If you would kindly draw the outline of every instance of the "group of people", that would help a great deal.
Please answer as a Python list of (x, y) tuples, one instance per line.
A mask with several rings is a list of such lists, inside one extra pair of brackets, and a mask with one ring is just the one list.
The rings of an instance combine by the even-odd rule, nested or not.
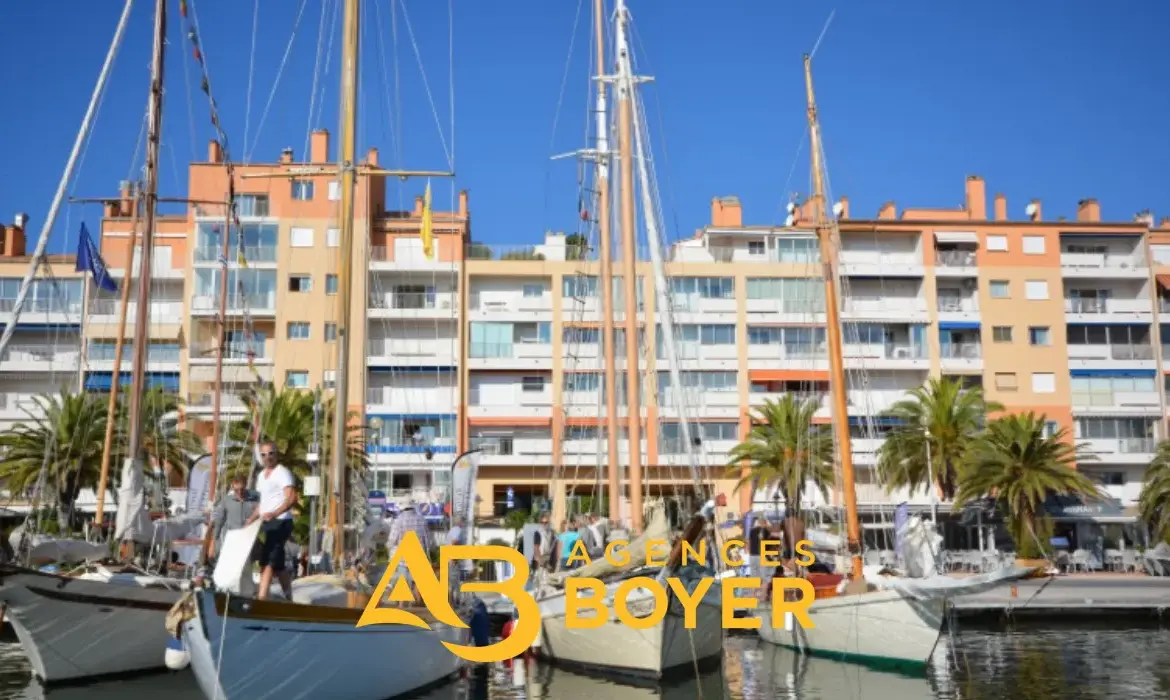
[(585, 564), (581, 559), (569, 561), (579, 541), (592, 562), (603, 557), (607, 544), (612, 541), (626, 539), (626, 534), (608, 520), (595, 513), (574, 516), (562, 521), (556, 531), (550, 524), (550, 516), (546, 512), (540, 516), (539, 524), (534, 536), (534, 548), (533, 565), (551, 571), (559, 571), (575, 569)]

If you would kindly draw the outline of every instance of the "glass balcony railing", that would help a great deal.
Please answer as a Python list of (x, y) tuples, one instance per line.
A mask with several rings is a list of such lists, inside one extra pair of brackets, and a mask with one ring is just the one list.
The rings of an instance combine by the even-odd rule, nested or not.
[[(252, 263), (260, 262), (267, 263), (275, 263), (277, 258), (277, 247), (273, 245), (245, 245), (244, 250), (244, 255), (247, 262)], [(194, 259), (196, 263), (218, 262), (222, 252), (222, 248), (218, 246), (200, 246), (195, 248)], [(228, 255), (228, 263), (236, 264), (239, 251), (238, 247), (232, 246)]]

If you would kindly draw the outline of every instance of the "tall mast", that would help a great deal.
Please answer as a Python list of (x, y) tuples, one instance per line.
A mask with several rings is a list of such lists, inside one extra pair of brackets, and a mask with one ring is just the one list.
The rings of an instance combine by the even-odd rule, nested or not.
[(841, 333), (841, 325), (835, 277), (836, 263), (832, 240), (833, 227), (826, 214), (826, 208), (820, 132), (811, 71), (811, 56), (804, 55), (804, 70), (807, 98), (807, 116), (810, 132), (810, 144), (814, 189), (813, 203), (815, 215), (815, 228), (823, 264), (828, 349), (830, 364), (830, 385), (833, 403), (833, 414), (842, 475), (842, 488), (846, 517), (848, 549), (852, 555), (851, 579), (857, 581), (863, 577), (860, 541), (860, 530), (847, 408), (847, 389), (845, 379)]
[[(151, 268), (156, 220), (159, 150), (161, 130), (166, 24), (166, 0), (156, 0), (147, 141), (144, 204), (145, 208), (143, 237), (134, 335), (130, 406), (130, 429), (127, 454), (128, 460), (141, 458), (142, 435), (141, 410), (147, 353)], [(115, 386), (110, 389), (116, 393), (119, 388)]]
[(595, 23), (596, 83), (595, 115), (597, 140), (595, 162), (596, 171), (595, 186), (598, 192), (598, 209), (602, 306), (602, 334), (604, 361), (604, 384), (606, 391), (607, 470), (609, 511), (609, 519), (616, 523), (620, 518), (621, 484), (618, 451), (619, 432), (613, 319), (614, 315), (613, 292), (613, 256), (611, 246), (611, 230), (609, 170), (608, 119), (605, 74), (605, 23), (604, 0), (594, 0)]
[(639, 352), (637, 312), (636, 217), (634, 198), (634, 178), (632, 148), (632, 109), (631, 94), (634, 83), (629, 61), (629, 51), (626, 33), (627, 14), (624, 0), (617, 0), (615, 42), (617, 61), (617, 79), (619, 126), (620, 201), (623, 277), (625, 297), (626, 369), (631, 519), (633, 530), (640, 533), (643, 522), (641, 443), (641, 418)]
[(351, 265), (353, 254), (356, 173), (355, 156), (358, 74), (359, 24), (358, 0), (344, 0), (341, 83), (339, 171), (341, 180), (339, 268), (338, 272), (337, 365), (332, 445), (332, 525), (334, 529), (334, 565), (340, 566), (344, 552), (345, 500), (347, 484), (346, 478), (348, 393), (349, 328), (352, 302), (352, 284)]

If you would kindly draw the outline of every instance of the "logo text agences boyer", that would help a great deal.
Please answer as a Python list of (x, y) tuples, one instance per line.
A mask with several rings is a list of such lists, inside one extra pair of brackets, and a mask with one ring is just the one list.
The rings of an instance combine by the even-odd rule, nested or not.
[[(416, 534), (409, 531), (397, 548), (357, 625), (399, 624), (429, 629), (429, 624), (408, 609), (379, 606), (382, 600), (398, 603), (416, 603), (408, 582), (400, 576), (387, 596), (387, 588), (397, 569), (405, 567), (427, 612), (441, 623), (462, 628), (467, 626), (452, 608), (448, 595), (450, 563), (457, 560), (500, 560), (512, 565), (515, 574), (505, 581), (471, 581), (462, 583), (461, 590), (471, 593), (494, 592), (507, 597), (517, 607), (518, 619), (510, 636), (496, 644), (480, 647), (443, 643), (454, 654), (470, 662), (490, 663), (515, 657), (530, 649), (540, 633), (541, 615), (537, 602), (525, 588), (530, 572), (528, 561), (520, 551), (500, 545), (445, 545), (440, 548), (438, 574), (433, 569)], [(672, 591), (684, 610), (684, 627), (695, 628), (698, 606), (715, 582), (715, 578), (702, 578), (689, 590), (680, 578), (667, 578), (665, 588), (656, 578), (638, 577), (624, 580), (613, 594), (614, 613), (620, 623), (639, 629), (647, 629), (661, 622), (668, 610), (667, 587)], [(604, 625), (609, 618), (605, 605), (605, 584), (597, 578), (571, 577), (565, 580), (566, 625), (572, 628), (595, 628)], [(807, 629), (815, 626), (807, 613), (815, 595), (812, 585), (802, 578), (773, 578), (771, 625), (781, 627), (786, 613), (791, 613), (796, 622)], [(736, 609), (755, 609), (759, 603), (753, 592), (762, 585), (760, 577), (730, 577), (721, 579), (722, 624), (725, 629), (757, 629), (763, 621), (755, 616), (735, 619)], [(648, 614), (632, 614), (627, 599), (638, 588), (650, 592), (654, 604)], [(627, 542), (619, 541), (609, 543), (603, 557), (614, 566), (624, 566), (630, 559)], [(669, 545), (662, 539), (647, 542), (646, 559), (649, 565), (665, 565)], [(780, 564), (780, 541), (763, 541), (760, 560), (764, 567)], [(706, 542), (701, 541), (697, 548), (683, 542), (682, 562), (707, 562)], [(730, 549), (744, 547), (743, 541), (729, 540), (720, 547), (719, 557), (731, 569), (746, 563), (730, 557)], [(811, 542), (803, 540), (796, 545), (796, 565), (805, 566), (812, 564)], [(582, 543), (577, 542), (569, 561), (591, 563)], [(788, 589), (801, 592), (797, 600), (785, 600)], [(737, 596), (739, 589), (754, 589), (750, 596)], [(594, 611), (591, 616), (581, 616), (582, 611)], [(591, 597), (581, 597), (584, 591), (591, 591)]]

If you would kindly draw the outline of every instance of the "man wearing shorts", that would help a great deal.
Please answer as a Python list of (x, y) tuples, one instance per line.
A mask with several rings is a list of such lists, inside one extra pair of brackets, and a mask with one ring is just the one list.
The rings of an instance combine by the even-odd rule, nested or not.
[(286, 567), (285, 546), (293, 532), (293, 514), (291, 509), (296, 502), (296, 492), (294, 478), (290, 471), (278, 463), (279, 454), (274, 443), (270, 441), (260, 442), (258, 453), (264, 468), (257, 477), (257, 489), (260, 495), (259, 509), (249, 520), (249, 524), (258, 518), (262, 519), (261, 532), (264, 536), (259, 559), (262, 568), (257, 599), (267, 600), (274, 573), (277, 577), (286, 599), (292, 600), (291, 576)]

